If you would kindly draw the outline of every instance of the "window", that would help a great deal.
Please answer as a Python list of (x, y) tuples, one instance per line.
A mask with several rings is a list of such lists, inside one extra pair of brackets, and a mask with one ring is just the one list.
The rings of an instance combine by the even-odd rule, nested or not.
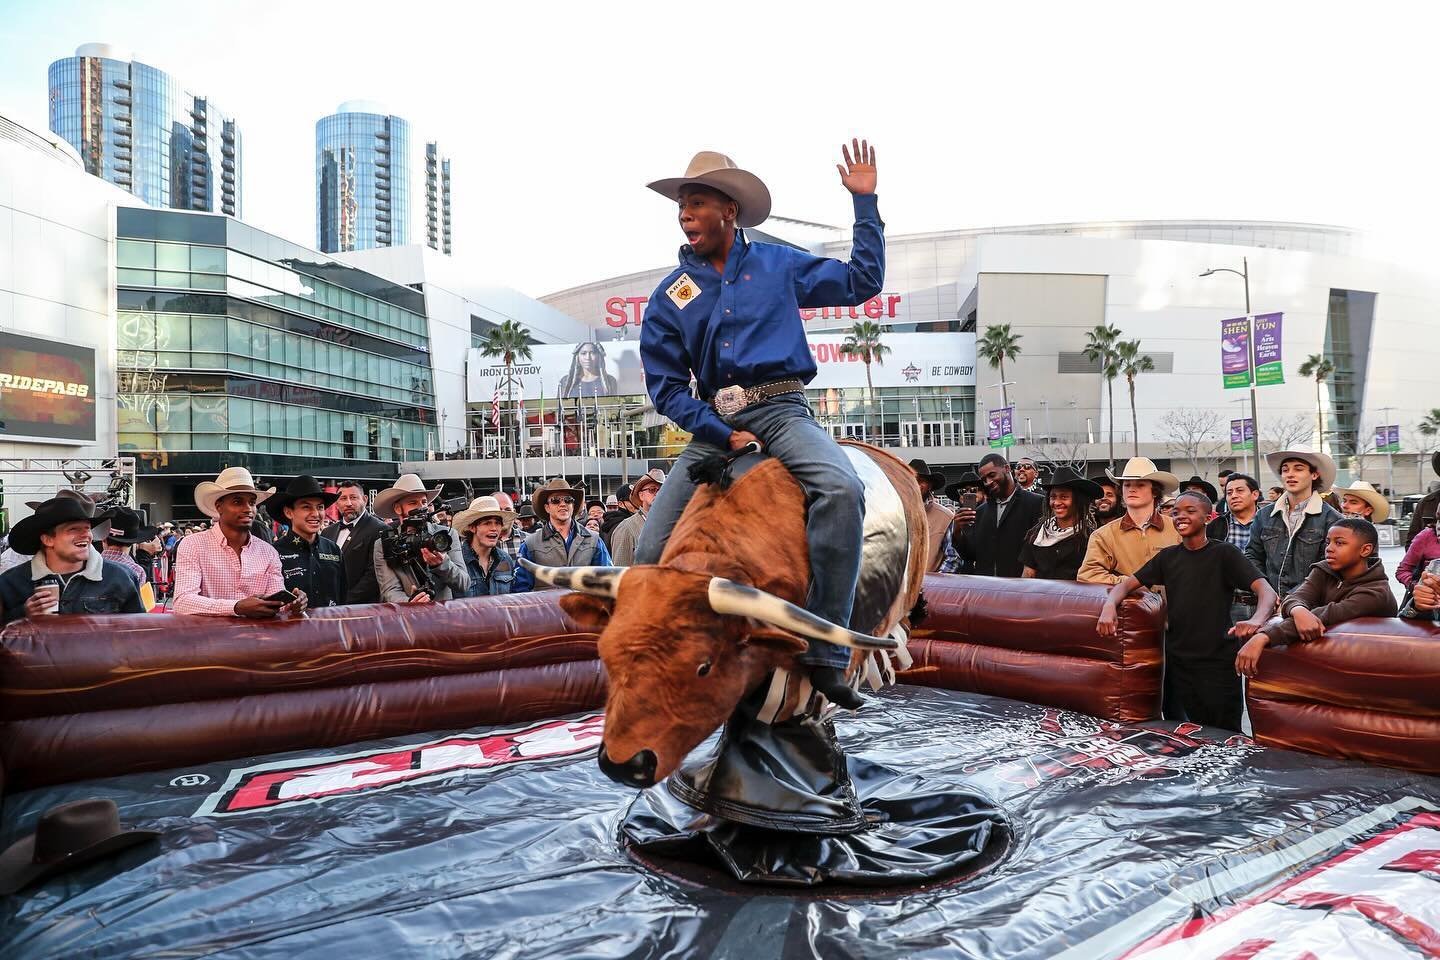
[(186, 244), (160, 243), (155, 245), (155, 265), (157, 269), (168, 271), (183, 271), (188, 272), (190, 268), (190, 249)]
[(355, 439), (355, 432), (351, 429), (347, 429), (342, 432), (343, 446), (343, 456), (347, 459), (353, 460), (356, 456)]
[(155, 264), (155, 243), (147, 241), (127, 240), (118, 240), (117, 249), (117, 266), (124, 268), (153, 268)]

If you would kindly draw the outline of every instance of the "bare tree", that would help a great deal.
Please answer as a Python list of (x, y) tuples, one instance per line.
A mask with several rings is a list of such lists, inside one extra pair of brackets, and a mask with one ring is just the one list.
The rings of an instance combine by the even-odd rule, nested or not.
[(1307, 445), (1312, 441), (1315, 431), (1315, 422), (1306, 414), (1292, 414), (1287, 416), (1279, 416), (1265, 419), (1263, 428), (1266, 451), (1277, 451), (1291, 449), (1298, 445)]
[(1085, 439), (1075, 439), (1047, 438), (1046, 442), (1033, 445), (1034, 459), (1048, 465), (1050, 474), (1060, 467), (1066, 467), (1081, 475), (1086, 475), (1088, 464), (1088, 444)]
[(1368, 432), (1362, 429), (1357, 434), (1354, 446), (1354, 453), (1350, 459), (1350, 464), (1356, 480), (1365, 480), (1366, 457), (1378, 450), (1373, 429)]
[(1182, 407), (1168, 412), (1158, 421), (1169, 453), (1189, 460), (1199, 475), (1210, 475), (1218, 471), (1218, 462), (1229, 454), (1228, 440), (1220, 440), (1222, 419), (1218, 413), (1211, 409)]

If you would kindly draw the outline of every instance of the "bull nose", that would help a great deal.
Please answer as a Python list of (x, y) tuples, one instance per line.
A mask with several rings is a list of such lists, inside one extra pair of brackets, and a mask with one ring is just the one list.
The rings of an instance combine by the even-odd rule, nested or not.
[(622, 785), (638, 788), (646, 788), (654, 785), (657, 762), (656, 754), (649, 750), (640, 750), (629, 760), (623, 763), (617, 763), (610, 759), (603, 747), (598, 756), (598, 762), (603, 772), (614, 781)]

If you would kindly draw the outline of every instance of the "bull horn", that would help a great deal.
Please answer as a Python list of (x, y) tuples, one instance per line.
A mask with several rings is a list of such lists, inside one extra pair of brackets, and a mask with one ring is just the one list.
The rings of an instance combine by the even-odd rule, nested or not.
[(627, 568), (623, 567), (588, 566), (560, 567), (538, 565), (524, 557), (517, 557), (518, 561), (538, 582), (550, 586), (570, 589), (587, 594), (614, 599), (617, 595), (620, 581)]
[(709, 581), (708, 596), (711, 607), (716, 613), (752, 617), (804, 637), (862, 650), (891, 650), (899, 648), (894, 638), (872, 636), (843, 628), (773, 594), (724, 578), (714, 577)]

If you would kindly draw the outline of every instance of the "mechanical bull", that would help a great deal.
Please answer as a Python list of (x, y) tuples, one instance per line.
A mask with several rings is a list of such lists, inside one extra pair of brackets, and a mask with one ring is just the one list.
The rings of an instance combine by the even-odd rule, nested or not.
[[(788, 670), (812, 638), (852, 647), (851, 682), (871, 651), (895, 651), (902, 658), (907, 619), (919, 600), (927, 539), (925, 510), (914, 473), (901, 461), (874, 446), (844, 443), (864, 487), (866, 508), (862, 566), (851, 623), (870, 632), (843, 629), (804, 610), (810, 568), (805, 533), (805, 503), (801, 488), (779, 461), (750, 455), (734, 465), (739, 479), (700, 487), (669, 539), (659, 564), (627, 568), (527, 566), (539, 582), (575, 590), (560, 603), (579, 625), (600, 632), (598, 649), (608, 674), (608, 699), (600, 764), (610, 777), (629, 786), (647, 787), (672, 774), (687, 754), (729, 719), (739, 704), (779, 670)], [(767, 719), (777, 723), (813, 709), (812, 693), (799, 670), (772, 684)]]

